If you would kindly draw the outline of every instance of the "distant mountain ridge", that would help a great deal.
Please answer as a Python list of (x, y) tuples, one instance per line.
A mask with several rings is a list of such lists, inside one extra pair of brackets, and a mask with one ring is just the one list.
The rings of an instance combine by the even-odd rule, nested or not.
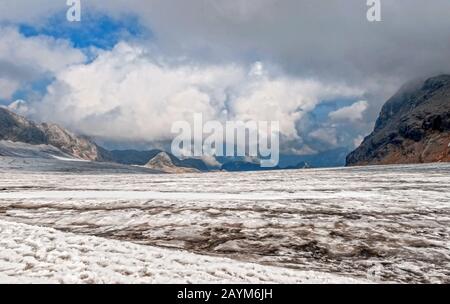
[(391, 98), (385, 104), (382, 109), (373, 131), (356, 150), (349, 154), (346, 161), (348, 166), (365, 165), (402, 164), (415, 163), (450, 162), (450, 75), (442, 75), (428, 79), (424, 82), (406, 84)]
[[(259, 164), (246, 161), (240, 158), (216, 158), (216, 163), (206, 162), (201, 159), (193, 158), (180, 159), (168, 152), (157, 149), (145, 151), (131, 150), (115, 150), (109, 151), (98, 145), (88, 137), (76, 134), (55, 124), (43, 123), (36, 123), (13, 112), (8, 108), (0, 106), (0, 156), (27, 158), (56, 159), (69, 159), (69, 158), (99, 162), (108, 162), (131, 166), (151, 167), (155, 168), (162, 164), (172, 168), (165, 171), (184, 172), (208, 172), (214, 170), (221, 170), (233, 172), (246, 171), (301, 169), (311, 167), (336, 166), (343, 151), (339, 150), (326, 152), (316, 155), (304, 156), (280, 155), (280, 165), (274, 168), (261, 168)], [(159, 155), (155, 162), (150, 162)]]
[(170, 158), (174, 166), (185, 168), (190, 168), (195, 169), (199, 171), (205, 172), (209, 171), (208, 166), (200, 159), (186, 158), (188, 159), (180, 159), (168, 152), (157, 149), (145, 151), (131, 150), (113, 150), (109, 152), (113, 161), (122, 164), (145, 166), (148, 162), (159, 154), (163, 152)]
[(55, 124), (49, 124), (45, 123), (39, 124), (22, 117), (3, 107), (0, 107), (0, 140), (7, 141), (24, 143), (34, 145), (50, 145), (57, 148), (63, 152), (79, 159), (94, 161), (111, 161), (110, 153), (105, 149), (99, 146), (87, 137), (77, 135)]
[[(159, 154), (164, 152), (170, 159), (170, 166), (173, 167), (171, 171), (181, 171), (204, 172), (209, 171), (208, 166), (200, 159), (185, 159), (181, 160), (171, 154), (161, 150), (139, 151), (134, 150), (114, 151), (109, 151), (98, 145), (92, 140), (85, 136), (75, 134), (70, 131), (55, 124), (43, 123), (37, 123), (30, 120), (13, 112), (8, 108), (0, 106), (0, 156), (52, 159), (67, 159), (72, 158), (76, 159), (100, 162), (112, 162), (124, 165), (135, 165), (151, 167), (147, 164)], [(176, 170), (176, 166), (182, 169)]]

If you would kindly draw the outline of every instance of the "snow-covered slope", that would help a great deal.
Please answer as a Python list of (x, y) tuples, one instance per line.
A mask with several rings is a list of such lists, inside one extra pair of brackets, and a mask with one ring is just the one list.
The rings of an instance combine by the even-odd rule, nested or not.
[(57, 148), (51, 145), (45, 145), (43, 144), (39, 145), (35, 145), (19, 142), (6, 141), (0, 140), (0, 156), (4, 156), (24, 158), (32, 158), (55, 159), (63, 159), (74, 160), (75, 158), (71, 155), (63, 152)]
[(305, 272), (248, 263), (237, 262), (229, 259), (203, 256), (181, 251), (162, 249), (125, 242), (59, 232), (56, 230), (0, 221), (0, 283), (173, 283), (309, 283), (363, 283), (364, 281), (327, 274), (309, 271)]
[(106, 174), (163, 174), (163, 172), (157, 171), (149, 168), (134, 166), (123, 165), (114, 163), (104, 162), (94, 162), (71, 157), (64, 154), (53, 154), (53, 150), (49, 151), (45, 149), (43, 151), (35, 147), (31, 150), (27, 149), (18, 149), (16, 144), (13, 150), (8, 150), (7, 154), (20, 154), (20, 156), (2, 156), (0, 153), (0, 173), (7, 174), (13, 171), (42, 173), (57, 172), (63, 173), (67, 172), (99, 175)]

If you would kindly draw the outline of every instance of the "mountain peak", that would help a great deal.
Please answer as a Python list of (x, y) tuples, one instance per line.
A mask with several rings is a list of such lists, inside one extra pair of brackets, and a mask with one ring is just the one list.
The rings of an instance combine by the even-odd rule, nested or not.
[(172, 161), (170, 157), (166, 152), (163, 151), (159, 153), (148, 162), (147, 165), (155, 164), (167, 166), (175, 166)]
[(419, 86), (405, 85), (391, 98), (384, 104), (374, 130), (363, 142), (360, 147), (350, 154), (347, 158), (347, 165), (364, 165), (435, 162), (450, 161), (450, 153), (449, 149), (450, 139), (450, 75), (441, 75), (424, 80)]
[(161, 152), (160, 152), (155, 156), (151, 159), (149, 161), (145, 166), (145, 167), (161, 171), (167, 173), (195, 173), (200, 172), (199, 170), (192, 168), (182, 167), (175, 165), (171, 158), (169, 154), (163, 151)]

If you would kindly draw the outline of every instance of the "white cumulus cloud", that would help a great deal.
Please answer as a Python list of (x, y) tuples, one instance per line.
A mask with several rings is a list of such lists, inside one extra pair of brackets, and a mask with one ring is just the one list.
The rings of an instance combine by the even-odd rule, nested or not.
[(11, 98), (15, 91), (20, 87), (20, 83), (17, 81), (12, 80), (7, 78), (0, 78), (0, 99), (7, 99)]
[(56, 39), (46, 36), (41, 36), (27, 37), (23, 35), (14, 27), (0, 27), (0, 98), (9, 99), (17, 89), (22, 88), (28, 84), (28, 82), (38, 79), (44, 75), (52, 75), (64, 69), (73, 64), (83, 63), (86, 59), (82, 51), (73, 48), (67, 40)]
[(366, 111), (369, 105), (367, 101), (359, 101), (349, 106), (341, 108), (333, 112), (329, 113), (329, 117), (330, 117), (332, 121), (339, 122), (354, 122), (362, 120), (364, 112)]
[(171, 62), (152, 55), (144, 48), (120, 42), (112, 51), (105, 51), (92, 63), (75, 65), (56, 74), (56, 81), (48, 87), (48, 93), (42, 102), (36, 105), (39, 109), (38, 114), (42, 120), (54, 120), (89, 135), (113, 139), (153, 141), (169, 140), (173, 136), (170, 132), (172, 123), (181, 120), (191, 121), (194, 113), (202, 113), (205, 120), (251, 120), (280, 121), (281, 133), (290, 139), (298, 137), (296, 124), (306, 112), (312, 111), (318, 103), (325, 99), (355, 96), (362, 94), (361, 90), (337, 84), (324, 84), (317, 81), (292, 78), (281, 75), (273, 75), (259, 62), (251, 66), (235, 64), (196, 64), (188, 62)]

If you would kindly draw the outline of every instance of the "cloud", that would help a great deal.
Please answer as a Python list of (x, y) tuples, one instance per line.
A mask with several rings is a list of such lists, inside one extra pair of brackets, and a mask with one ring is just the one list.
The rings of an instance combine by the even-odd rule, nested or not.
[(329, 113), (329, 117), (331, 121), (338, 122), (354, 122), (362, 120), (364, 112), (367, 110), (368, 106), (368, 102), (366, 101), (358, 101), (350, 106), (341, 108), (333, 112)]
[[(117, 18), (132, 14), (137, 16), (142, 24), (153, 32), (159, 48), (167, 55), (183, 55), (203, 61), (255, 61), (255, 57), (264, 62), (273, 61), (289, 73), (303, 77), (316, 77), (336, 79), (373, 86), (375, 79), (381, 82), (375, 87), (391, 91), (391, 87), (383, 84), (395, 81), (397, 86), (417, 75), (432, 74), (450, 70), (448, 55), (450, 51), (450, 42), (448, 38), (450, 2), (446, 0), (433, 0), (426, 4), (421, 0), (382, 1), (382, 23), (371, 23), (366, 20), (367, 1), (354, 0), (316, 1), (312, 4), (310, 0), (261, 0), (257, 1), (239, 0), (232, 1), (226, 0), (205, 1), (201, 0), (182, 1), (178, 0), (108, 0), (85, 0), (82, 7), (84, 14), (98, 12), (105, 13)], [(17, 0), (0, 2), (0, 20), (25, 23), (38, 23), (55, 14), (65, 15), (67, 8), (65, 1), (43, 0)]]
[(255, 55), (262, 61), (272, 60), (294, 75), (308, 76), (337, 79), (342, 77), (351, 82), (366, 83), (374, 79), (385, 82), (397, 81), (403, 82), (413, 75), (435, 73), (450, 68), (448, 57), (450, 50), (450, 42), (448, 38), (450, 2), (446, 0), (435, 0), (425, 5), (421, 0), (382, 1), (382, 23), (369, 23), (366, 18), (367, 7), (366, 1), (354, 0), (316, 1), (312, 4), (310, 0), (263, 0), (259, 1), (237, 0), (231, 2), (227, 0), (206, 1), (202, 0), (183, 1), (175, 0), (152, 0), (148, 1), (134, 0), (127, 1), (111, 0), (107, 6), (100, 2), (94, 0), (91, 7), (115, 13), (126, 11), (139, 15), (141, 22), (153, 31), (157, 37), (159, 46), (169, 53), (182, 53), (205, 60), (245, 60)]
[(22, 100), (16, 100), (16, 101), (8, 105), (8, 109), (18, 114), (22, 115), (26, 115), (28, 114), (30, 110), (26, 101)]
[[(30, 60), (22, 51), (23, 62), (0, 59), (0, 86), (3, 90), (2, 97), (11, 96), (11, 92), (45, 73), (56, 74), (56, 80), (50, 87), (44, 103), (39, 106), (42, 117), (53, 118), (57, 115), (67, 115), (63, 123), (104, 136), (135, 138), (167, 138), (167, 122), (172, 119), (185, 119), (189, 110), (204, 111), (206, 116), (214, 118), (264, 119), (271, 118), (280, 120), (285, 140), (293, 144), (288, 147), (294, 151), (318, 151), (326, 149), (326, 142), (333, 144), (332, 140), (315, 139), (308, 135), (318, 129), (336, 130), (337, 144), (353, 145), (354, 139), (367, 134), (373, 126), (382, 104), (405, 82), (413, 78), (450, 72), (449, 0), (435, 0), (425, 4), (422, 0), (382, 1), (382, 23), (369, 23), (366, 19), (366, 1), (354, 0), (321, 1), (299, 0), (217, 1), (141, 0), (91, 0), (83, 2), (83, 13), (101, 13), (119, 19), (132, 15), (153, 34), (151, 39), (138, 41), (140, 47), (126, 46), (131, 50), (123, 54), (119, 52), (120, 45), (110, 52), (105, 52), (90, 64), (62, 64), (61, 69), (52, 67), (54, 58), (61, 62), (58, 52)], [(43, 24), (48, 17), (66, 13), (65, 1), (43, 0), (18, 0), (0, 2), (0, 24), (12, 23)], [(318, 123), (308, 115), (323, 99), (344, 96), (366, 100), (367, 104), (358, 103), (330, 114), (330, 121)], [(40, 45), (65, 43), (48, 37), (38, 37)]]
[(39, 23), (52, 14), (53, 14), (62, 9), (66, 9), (66, 1), (44, 0), (17, 0), (13, 1), (0, 1), (0, 21), (5, 22), (10, 22), (23, 23), (28, 22)]
[(0, 59), (7, 62), (24, 65), (30, 67), (34, 67), (42, 71), (57, 72), (71, 64), (85, 62), (85, 55), (79, 50), (72, 48), (69, 42), (65, 40), (60, 40), (45, 36), (27, 37), (20, 34), (16, 28), (7, 27), (5, 28), (0, 28)]
[(14, 92), (20, 87), (20, 83), (16, 81), (6, 78), (0, 78), (0, 99), (7, 99), (11, 98)]
[(354, 148), (356, 148), (360, 146), (364, 139), (364, 137), (360, 135), (356, 137), (353, 142), (354, 146)]
[(73, 49), (67, 41), (44, 36), (26, 37), (19, 33), (17, 29), (13, 27), (0, 27), (0, 98), (8, 99), (20, 88), (44, 75), (52, 75), (64, 69), (73, 64), (81, 63), (86, 60), (84, 54), (79, 50)]
[(179, 65), (173, 66), (163, 61), (146, 54), (144, 49), (121, 43), (110, 52), (104, 52), (92, 63), (75, 66), (58, 74), (55, 82), (49, 86), (47, 95), (39, 106), (41, 118), (48, 119), (60, 117), (61, 122), (87, 134), (101, 137), (156, 141), (170, 138), (171, 124), (179, 120), (192, 120), (192, 112), (201, 112), (206, 119), (211, 119), (220, 114), (226, 100), (228, 87), (233, 87), (242, 77), (240, 69), (232, 65), (203, 67), (199, 66)]
[(336, 129), (332, 128), (321, 128), (323, 129), (318, 129), (314, 131), (310, 134), (310, 138), (320, 141), (323, 143), (327, 144), (327, 146), (332, 148), (337, 146), (338, 142), (336, 131)]
[(314, 80), (291, 78), (265, 69), (263, 63), (259, 62), (252, 65), (230, 64), (215, 65), (209, 64), (201, 65), (183, 60), (179, 61), (167, 60), (160, 56), (155, 56), (145, 48), (120, 42), (113, 50), (104, 52), (92, 63), (75, 65), (56, 74), (56, 80), (48, 88), (48, 92), (43, 101), (35, 105), (38, 109), (37, 115), (44, 120), (54, 120), (86, 134), (103, 138), (150, 141), (159, 141), (170, 140), (174, 135), (170, 133), (173, 122), (181, 120), (191, 121), (194, 113), (202, 113), (205, 120), (239, 120), (246, 121), (251, 120), (280, 121), (281, 133), (288, 139), (299, 139), (296, 127), (297, 122), (323, 100), (328, 98), (359, 96), (363, 91), (340, 84), (325, 84)]
[(234, 99), (232, 103), (232, 109), (237, 119), (242, 120), (253, 119), (266, 121), (275, 120), (280, 122), (280, 128), (284, 136), (290, 139), (298, 139), (297, 122), (303, 118), (305, 114), (311, 112), (321, 101), (338, 97), (352, 97), (362, 95), (363, 91), (343, 85), (328, 84), (319, 82), (314, 80), (283, 77), (274, 78), (270, 77), (260, 77), (254, 84), (247, 87), (241, 91), (241, 95)]

